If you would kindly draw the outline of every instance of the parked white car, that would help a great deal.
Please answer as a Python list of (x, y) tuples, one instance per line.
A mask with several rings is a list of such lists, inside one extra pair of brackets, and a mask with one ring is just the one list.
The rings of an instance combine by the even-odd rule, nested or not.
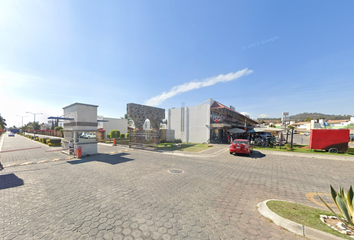
[(86, 139), (96, 139), (96, 134), (94, 133), (85, 133), (83, 137)]

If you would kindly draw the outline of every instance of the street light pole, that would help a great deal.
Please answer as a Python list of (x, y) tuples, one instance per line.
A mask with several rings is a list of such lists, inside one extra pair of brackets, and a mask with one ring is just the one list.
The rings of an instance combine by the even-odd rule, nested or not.
[(22, 118), (22, 122), (21, 129), (23, 126), (23, 118), (25, 117), (29, 117), (27, 116), (21, 116), (17, 115), (17, 116)]
[(25, 112), (27, 113), (35, 115), (34, 116), (33, 129), (34, 127), (34, 139), (35, 137), (35, 116), (38, 114), (42, 114), (44, 113), (39, 113)]

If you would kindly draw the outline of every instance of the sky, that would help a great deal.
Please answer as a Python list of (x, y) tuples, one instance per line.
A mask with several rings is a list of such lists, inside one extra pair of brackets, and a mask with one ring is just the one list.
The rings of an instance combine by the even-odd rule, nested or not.
[(49, 116), (59, 116), (63, 114), (62, 108), (76, 102), (98, 105), (98, 114), (108, 117), (119, 118), (125, 116), (127, 103), (143, 104), (167, 109), (175, 107), (198, 105), (211, 98), (227, 106), (233, 105), (237, 111), (247, 114), (254, 119), (261, 117), (281, 117), (282, 112), (287, 112), (291, 115), (304, 112), (316, 112), (330, 114), (354, 114), (353, 99), (354, 79), (354, 13), (354, 2), (350, 0), (341, 2), (316, 0), (312, 1), (252, 0), (209, 1), (205, 0), (181, 1), (145, 0), (125, 1), (110, 0), (102, 1), (80, 0), (71, 1), (23, 0), (0, 0), (0, 113), (9, 126), (20, 126), (34, 119), (34, 115), (25, 112), (38, 113), (35, 121), (46, 122)]

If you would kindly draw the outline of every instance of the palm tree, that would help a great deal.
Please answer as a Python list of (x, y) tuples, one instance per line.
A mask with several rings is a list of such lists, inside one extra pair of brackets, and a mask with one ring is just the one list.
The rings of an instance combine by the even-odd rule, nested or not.
[(7, 126), (6, 122), (6, 118), (5, 120), (1, 115), (0, 118), (0, 124), (3, 130), (4, 128), (5, 130), (6, 125)]

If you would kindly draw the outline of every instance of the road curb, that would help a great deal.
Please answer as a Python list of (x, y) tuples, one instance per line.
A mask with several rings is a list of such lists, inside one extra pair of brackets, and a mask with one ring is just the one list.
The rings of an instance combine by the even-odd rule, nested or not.
[(334, 235), (315, 229), (294, 222), (284, 218), (278, 215), (272, 211), (268, 208), (267, 203), (269, 201), (283, 201), (281, 200), (274, 199), (270, 199), (265, 201), (264, 201), (257, 204), (257, 209), (261, 215), (273, 221), (275, 224), (284, 228), (291, 232), (292, 232), (298, 235), (304, 236), (310, 239), (319, 240), (343, 240), (343, 238), (338, 237)]
[(354, 161), (354, 157), (346, 156), (342, 156), (324, 155), (318, 154), (302, 153), (284, 152), (267, 150), (257, 149), (254, 151), (258, 151), (265, 154), (277, 155), (293, 157), (302, 157), (311, 158), (326, 159), (330, 160), (347, 161)]
[(0, 137), (0, 151), (2, 151), (3, 144), (5, 135), (4, 132)]

